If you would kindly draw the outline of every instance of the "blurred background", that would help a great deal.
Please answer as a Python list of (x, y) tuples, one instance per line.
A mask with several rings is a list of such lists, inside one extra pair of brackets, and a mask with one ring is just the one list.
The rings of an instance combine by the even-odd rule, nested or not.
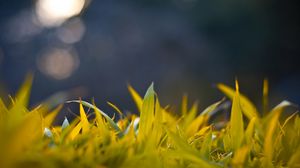
[(1, 0), (0, 5), (0, 95), (14, 94), (28, 72), (34, 72), (34, 80), (31, 101), (32, 106), (46, 99), (51, 99), (59, 102), (64, 99), (74, 99), (80, 97), (89, 100), (94, 97), (97, 105), (104, 110), (111, 111), (105, 101), (109, 101), (115, 104), (123, 110), (135, 111), (136, 109), (127, 90), (127, 84), (130, 83), (142, 96), (153, 80), (163, 105), (179, 103), (183, 94), (187, 92), (191, 100), (198, 100), (200, 104), (200, 109), (224, 97), (213, 85), (220, 82), (233, 86), (235, 77), (239, 79), (242, 92), (249, 96), (252, 101), (260, 105), (262, 93), (262, 81), (266, 76), (270, 82), (271, 105), (278, 103), (284, 98), (300, 105), (300, 80), (299, 55), (300, 23), (299, 6), (296, 1), (268, 0), (250, 0), (246, 1), (236, 0), (221, 1), (215, 0), (206, 1), (202, 0), (96, 0), (29, 0), (25, 1), (13, 0), (7, 1)]

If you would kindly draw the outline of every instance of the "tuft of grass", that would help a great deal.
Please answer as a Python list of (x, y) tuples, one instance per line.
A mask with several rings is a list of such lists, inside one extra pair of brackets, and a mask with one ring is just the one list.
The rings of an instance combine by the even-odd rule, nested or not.
[[(268, 83), (264, 80), (263, 93), (263, 111), (260, 113), (251, 101), (245, 96), (240, 93), (238, 81), (235, 82), (236, 88), (232, 88), (223, 84), (218, 84), (217, 88), (232, 101), (230, 119), (214, 120), (213, 115), (219, 115), (220, 108), (227, 102), (223, 99), (206, 108), (201, 113), (196, 102), (189, 108), (188, 98), (184, 95), (180, 114), (175, 114), (160, 105), (159, 99), (152, 83), (143, 98), (130, 86), (127, 87), (137, 107), (137, 113), (125, 116), (117, 106), (109, 102), (108, 103), (120, 116), (118, 120), (106, 114), (93, 103), (81, 100), (71, 100), (66, 103), (77, 103), (79, 107), (79, 116), (70, 122), (66, 117), (60, 127), (52, 124), (62, 107), (62, 105), (53, 110), (48, 110), (45, 104), (31, 109), (28, 104), (32, 79), (30, 75), (21, 87), (15, 98), (11, 98), (10, 104), (5, 104), (0, 98), (0, 167), (84, 167), (152, 167), (206, 167), (210, 168), (227, 167), (300, 167), (300, 118), (297, 111), (293, 114), (285, 118), (281, 115), (286, 107), (293, 106), (290, 102), (284, 101), (268, 111)], [(92, 111), (95, 115), (86, 115), (87, 108)]]

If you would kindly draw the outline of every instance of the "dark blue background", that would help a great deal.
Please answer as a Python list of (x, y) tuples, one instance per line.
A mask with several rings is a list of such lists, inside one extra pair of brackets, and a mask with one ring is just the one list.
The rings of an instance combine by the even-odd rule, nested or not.
[(232, 86), (236, 77), (240, 80), (242, 92), (246, 93), (255, 103), (260, 104), (262, 83), (264, 77), (269, 77), (271, 88), (271, 103), (278, 103), (282, 99), (287, 99), (300, 105), (300, 73), (299, 62), (300, 50), (299, 46), (300, 32), (299, 5), (294, 1), (268, 0), (263, 1), (255, 0), (243, 1), (237, 0), (223, 1), (213, 0), (209, 1), (193, 0), (143, 0), (118, 1), (100, 0), (93, 0), (80, 16), (86, 28), (83, 38), (72, 46), (77, 52), (81, 63), (70, 78), (57, 80), (43, 74), (37, 69), (36, 60), (44, 49), (50, 46), (61, 47), (66, 46), (56, 38), (55, 32), (59, 28), (46, 28), (35, 34), (20, 40), (13, 40), (20, 30), (25, 29), (23, 23), (11, 24), (15, 20), (21, 20), (27, 24), (28, 11), (33, 9), (35, 1), (23, 1), (11, 0), (0, 2), (0, 80), (2, 87), (2, 94), (14, 93), (21, 83), (27, 73), (31, 70), (35, 72), (31, 103), (35, 104), (47, 98), (54, 93), (80, 87), (79, 91), (73, 94), (68, 98), (76, 98), (80, 96), (88, 99), (94, 96), (98, 105), (108, 111), (106, 101), (110, 101), (117, 105), (124, 110), (135, 110), (134, 105), (127, 91), (126, 84), (130, 83), (142, 94), (153, 80), (164, 105), (178, 103), (183, 93), (188, 93), (193, 101), (198, 99), (202, 108), (222, 98), (221, 94), (212, 86), (216, 83), (223, 82)]

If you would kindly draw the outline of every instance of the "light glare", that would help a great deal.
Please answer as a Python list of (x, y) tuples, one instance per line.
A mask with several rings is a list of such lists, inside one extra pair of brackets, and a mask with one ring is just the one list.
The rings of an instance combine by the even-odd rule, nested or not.
[(36, 6), (36, 12), (39, 20), (43, 26), (51, 27), (54, 26), (58, 26), (68, 19), (69, 18), (78, 14), (81, 12), (84, 6), (85, 2), (85, 0), (38, 0)]

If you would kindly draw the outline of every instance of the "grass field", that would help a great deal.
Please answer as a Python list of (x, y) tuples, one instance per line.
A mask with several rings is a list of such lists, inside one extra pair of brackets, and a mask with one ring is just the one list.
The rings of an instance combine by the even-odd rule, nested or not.
[[(179, 115), (169, 110), (168, 106), (161, 105), (153, 84), (148, 89), (143, 98), (129, 85), (129, 91), (137, 107), (136, 113), (129, 115), (123, 114), (116, 105), (110, 104), (118, 117), (110, 117), (93, 103), (80, 100), (71, 100), (65, 103), (77, 103), (79, 107), (79, 116), (72, 121), (66, 119), (58, 126), (52, 124), (62, 107), (58, 107), (50, 111), (45, 104), (33, 108), (27, 107), (31, 88), (32, 77), (28, 77), (14, 98), (11, 98), (10, 103), (6, 104), (0, 99), (0, 167), (50, 167), (95, 167), (99, 168), (106, 167), (189, 167), (212, 167), (300, 167), (300, 119), (296, 106), (284, 100), (273, 108), (268, 107), (268, 83), (264, 80), (263, 99), (263, 110), (259, 112), (250, 100), (239, 92), (239, 86), (237, 80), (234, 89), (222, 84), (216, 86), (228, 99), (223, 99), (200, 111), (196, 102), (189, 108), (188, 98), (184, 95)], [(222, 110), (231, 101), (230, 117), (227, 119), (221, 116), (227, 110)], [(295, 113), (283, 116), (285, 108), (290, 106), (294, 109)]]

